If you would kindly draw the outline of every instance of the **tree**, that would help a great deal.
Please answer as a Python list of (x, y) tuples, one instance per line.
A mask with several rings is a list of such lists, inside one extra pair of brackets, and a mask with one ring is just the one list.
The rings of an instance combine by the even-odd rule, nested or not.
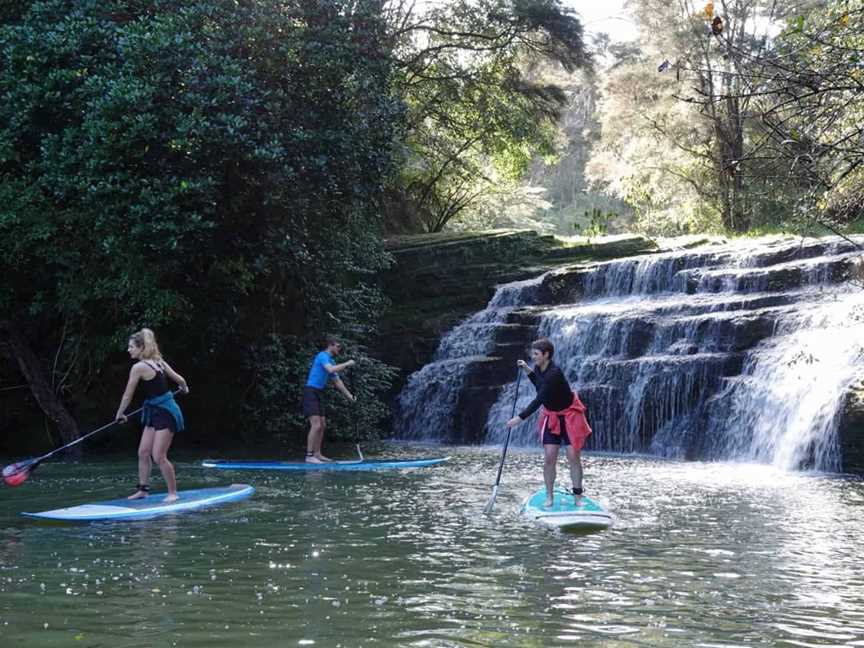
[[(775, 43), (770, 33), (791, 15), (814, 2), (783, 3), (736, 0), (722, 0), (716, 5), (709, 2), (701, 12), (691, 13), (691, 24), (700, 20), (710, 21), (710, 37), (693, 39), (700, 46), (701, 56), (692, 58), (683, 65), (688, 80), (695, 78), (699, 84), (691, 89), (696, 93), (679, 99), (699, 105), (700, 113), (710, 120), (714, 133), (714, 160), (722, 220), (726, 230), (744, 232), (758, 217), (758, 209), (765, 205), (757, 193), (759, 185), (766, 187), (769, 194), (778, 188), (775, 183), (777, 168), (769, 159), (745, 155), (745, 151), (759, 145), (762, 116), (757, 100), (764, 92), (764, 66), (759, 62), (774, 49)], [(694, 5), (687, 3), (684, 8), (695, 10)]]
[[(642, 61), (621, 66), (610, 76), (630, 79), (619, 87), (633, 96), (632, 111), (644, 114), (638, 137), (653, 138), (659, 148), (655, 159), (635, 169), (632, 160), (620, 167), (618, 176), (607, 174), (615, 169), (608, 159), (614, 148), (607, 146), (593, 165), (595, 177), (611, 185), (630, 185), (624, 192), (633, 201), (646, 214), (666, 210), (686, 214), (678, 223), (703, 229), (716, 219), (724, 231), (739, 232), (782, 214), (795, 199), (778, 195), (777, 165), (769, 159), (744, 154), (762, 138), (758, 102), (761, 77), (760, 65), (753, 65), (772, 49), (777, 26), (803, 3), (779, 3), (748, 0), (724, 0), (697, 4), (682, 1), (671, 4), (657, 0), (633, 0), (628, 4), (641, 29)], [(647, 146), (629, 147), (638, 150), (651, 157)], [(666, 205), (656, 205), (658, 190)], [(657, 171), (655, 178), (645, 172), (645, 168)], [(670, 100), (680, 103), (680, 107), (672, 107)], [(674, 199), (680, 189), (681, 200)]]
[(711, 130), (690, 104), (681, 103), (674, 97), (678, 89), (675, 76), (658, 73), (652, 56), (642, 51), (623, 50), (623, 60), (613, 55), (602, 75), (598, 113), (600, 137), (593, 147), (585, 170), (590, 187), (600, 188), (624, 202), (635, 211), (635, 228), (651, 235), (669, 235), (711, 228), (716, 221), (715, 200), (710, 176), (711, 162)]
[(760, 135), (740, 158), (745, 165), (753, 160), (769, 161), (776, 169), (777, 181), (798, 190), (798, 213), (835, 230), (859, 218), (864, 201), (864, 154), (861, 100), (864, 95), (864, 35), (864, 3), (859, 0), (839, 0), (827, 3), (806, 3), (797, 15), (793, 14), (771, 48), (749, 61), (739, 74), (749, 82), (737, 91), (736, 99), (752, 101), (759, 118)]
[[(597, 74), (578, 71), (570, 74), (553, 65), (537, 65), (538, 72), (547, 83), (553, 83), (565, 90), (567, 101), (560, 119), (560, 142), (557, 155), (551, 158), (537, 157), (533, 160), (525, 180), (530, 186), (544, 188), (549, 207), (543, 215), (544, 222), (558, 233), (571, 236), (585, 231), (591, 227), (592, 216), (597, 210), (610, 216), (610, 225), (616, 229), (627, 227), (630, 221), (630, 209), (620, 200), (603, 193), (591, 190), (586, 175), (586, 166), (593, 150), (600, 138), (600, 124), (597, 104), (600, 93)], [(606, 35), (602, 34), (594, 42), (595, 52), (605, 60), (618, 50), (618, 45), (611, 43)]]
[[(0, 233), (0, 313), (0, 346), (42, 375), (24, 371), (34, 393), (47, 384), (54, 401), (80, 410), (110, 382), (113, 397), (126, 371), (111, 353), (124, 347), (127, 334), (144, 324), (158, 329), (204, 395), (211, 417), (231, 427), (251, 414), (267, 430), (300, 417), (268, 418), (298, 395), (316, 332), (334, 332), (356, 345), (369, 335), (383, 306), (373, 275), (387, 263), (380, 240), (380, 199), (383, 178), (389, 173), (392, 137), (403, 112), (401, 102), (390, 93), (391, 69), (380, 3), (348, 0), (328, 3), (140, 0), (45, 0), (32, 3), (18, 20), (0, 26)], [(388, 372), (372, 359), (364, 361), (372, 384)], [(381, 406), (370, 400), (368, 421), (380, 414)], [(76, 433), (61, 427), (63, 441)], [(278, 386), (264, 377), (280, 374)]]
[(439, 231), (493, 187), (493, 180), (515, 180), (525, 171), (534, 155), (552, 153), (556, 131), (556, 123), (566, 99), (559, 87), (530, 81), (525, 71), (533, 60), (543, 58), (557, 62), (569, 71), (589, 65), (580, 22), (556, 0), (459, 0), (435, 6), (418, 16), (412, 6), (398, 4), (391, 6), (390, 35), (396, 55), (396, 87), (407, 106), (407, 120), (399, 156), (400, 174), (391, 191), (391, 209), (406, 210), (416, 215), (427, 231)]

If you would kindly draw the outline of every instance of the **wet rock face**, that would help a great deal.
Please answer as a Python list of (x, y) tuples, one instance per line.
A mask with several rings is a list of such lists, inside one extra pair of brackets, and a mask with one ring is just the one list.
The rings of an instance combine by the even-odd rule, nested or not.
[[(850, 393), (840, 416), (831, 414), (835, 398), (850, 385), (849, 335), (864, 335), (864, 329), (846, 335), (844, 327), (863, 291), (845, 282), (856, 272), (858, 248), (840, 239), (717, 246), (603, 262), (569, 264), (511, 288), (505, 300), (501, 288), (486, 308), (447, 334), (442, 346), (451, 350), (447, 363), (462, 357), (460, 368), (449, 381), (436, 382), (450, 387), (447, 421), (438, 425), (428, 419), (412, 429), (408, 438), (434, 438), (461, 443), (497, 442), (513, 407), (515, 360), (527, 356), (530, 342), (540, 336), (549, 336), (557, 347), (556, 360), (589, 409), (589, 420), (594, 430), (588, 448), (696, 459), (737, 459), (827, 470), (864, 470), (864, 385)], [(416, 381), (417, 392), (407, 389), (400, 395), (401, 411), (427, 411), (437, 396), (422, 392), (422, 381)], [(526, 424), (521, 443), (536, 444), (535, 428)], [(520, 410), (534, 395), (524, 383), (518, 396)], [(438, 370), (435, 361), (422, 369), (432, 377)]]
[(864, 378), (847, 392), (839, 424), (838, 438), (842, 456), (842, 468), (844, 472), (859, 473), (864, 473)]
[(649, 239), (639, 236), (607, 237), (581, 243), (565, 242), (553, 236), (544, 236), (532, 231), (501, 230), (466, 234), (434, 234), (399, 236), (388, 239), (386, 246), (394, 261), (393, 267), (381, 277), (382, 286), (392, 305), (383, 316), (381, 333), (374, 346), (380, 359), (400, 369), (401, 377), (397, 382), (395, 395), (403, 386), (408, 375), (432, 361), (440, 339), (461, 321), (484, 308), (494, 294), (496, 285), (537, 276), (548, 269), (578, 262), (657, 252), (657, 245)]

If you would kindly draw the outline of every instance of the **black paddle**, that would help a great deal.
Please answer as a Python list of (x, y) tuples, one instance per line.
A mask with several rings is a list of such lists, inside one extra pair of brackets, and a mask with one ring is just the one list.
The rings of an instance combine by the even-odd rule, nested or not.
[[(512, 428), (508, 427), (505, 442), (502, 450), (502, 454), (495, 482), (492, 493), (483, 510), (484, 514), (488, 515), (492, 512), (495, 502), (510, 439)], [(518, 398), (518, 393), (522, 372), (521, 367), (517, 370), (517, 377), (513, 404), (510, 419), (515, 415), (515, 411)]]
[[(7, 466), (3, 469), (2, 474), (5, 483), (9, 486), (18, 486), (25, 482), (36, 468), (45, 460), (60, 452), (80, 443), (92, 436), (121, 422), (118, 420), (114, 420), (65, 445), (39, 457), (24, 460)], [(126, 418), (142, 411), (143, 406), (125, 415)], [(173, 392), (173, 396), (183, 390), (178, 389)]]
[[(358, 436), (358, 425), (356, 411), (352, 413), (353, 421), (353, 429), (355, 444), (356, 449), (358, 453), (360, 462), (363, 462), (365, 460), (362, 452), (360, 446), (359, 442), (357, 442)], [(352, 379), (352, 387), (354, 387), (355, 391), (353, 394), (354, 398), (353, 405), (356, 405), (357, 401), (356, 386), (356, 381)]]

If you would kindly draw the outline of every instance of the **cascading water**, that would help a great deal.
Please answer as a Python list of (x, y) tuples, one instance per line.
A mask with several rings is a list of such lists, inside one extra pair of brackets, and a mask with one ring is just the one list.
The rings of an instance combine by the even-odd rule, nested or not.
[(707, 409), (710, 429), (723, 431), (707, 438), (711, 455), (771, 464), (785, 468), (811, 465), (822, 470), (838, 471), (841, 466), (836, 431), (837, 418), (847, 390), (861, 377), (861, 363), (864, 358), (864, 292), (857, 286), (849, 289), (832, 291), (827, 298), (780, 321), (774, 336), (749, 355), (741, 378), (728, 381), (728, 386)]
[[(490, 320), (481, 342), (464, 345), (467, 332), (454, 329), (463, 357), (496, 354), (495, 328), (526, 313), (535, 319), (532, 336), (549, 336), (555, 344), (557, 361), (588, 407), (594, 433), (587, 447), (622, 452), (648, 452), (662, 456), (755, 461), (791, 468), (805, 466), (825, 470), (839, 469), (836, 428), (837, 411), (849, 386), (861, 377), (858, 365), (864, 341), (864, 291), (845, 282), (861, 254), (856, 245), (835, 239), (800, 242), (758, 243), (655, 255), (550, 273), (522, 304), (532, 308), (506, 310)], [(513, 403), (515, 366), (509, 364), (501, 372), (497, 400), (489, 407), (485, 436), (486, 442), (501, 442)], [(427, 390), (422, 397), (425, 430), (434, 436), (447, 425), (447, 405)], [(515, 444), (537, 444), (535, 422), (527, 422), (514, 433)], [(534, 396), (534, 388), (523, 382), (517, 404), (522, 409)], [(425, 367), (405, 392), (419, 393)]]
[(429, 439), (440, 438), (441, 432), (454, 426), (454, 415), (468, 366), (493, 350), (494, 346), (494, 335), (497, 328), (511, 311), (519, 305), (530, 302), (542, 280), (542, 276), (537, 278), (498, 286), (495, 293), (486, 308), (463, 321), (442, 338), (432, 362), (409, 376), (405, 387), (399, 395), (395, 420), (395, 429), (399, 438), (412, 439)]

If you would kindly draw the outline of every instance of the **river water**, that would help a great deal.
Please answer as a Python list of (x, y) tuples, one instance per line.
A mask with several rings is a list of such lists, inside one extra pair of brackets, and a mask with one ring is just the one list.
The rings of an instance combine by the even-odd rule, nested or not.
[(50, 524), (18, 517), (19, 510), (40, 510), (124, 495), (135, 480), (133, 462), (46, 463), (24, 486), (0, 491), (0, 637), (5, 645), (50, 647), (251, 646), (864, 646), (864, 563), (859, 556), (864, 527), (864, 483), (854, 478), (782, 471), (769, 466), (723, 463), (689, 463), (634, 456), (586, 455), (586, 488), (618, 517), (612, 529), (588, 535), (567, 535), (533, 526), (518, 516), (520, 500), (542, 483), (540, 453), (522, 448), (509, 454), (493, 516), (482, 516), (500, 455), (497, 448), (447, 448), (401, 445), (385, 446), (386, 456), (453, 455), (443, 467), (386, 473), (309, 474), (219, 473), (199, 468), (195, 460), (177, 462), (182, 489), (248, 481), (259, 489), (252, 499), (209, 511), (134, 523)]

